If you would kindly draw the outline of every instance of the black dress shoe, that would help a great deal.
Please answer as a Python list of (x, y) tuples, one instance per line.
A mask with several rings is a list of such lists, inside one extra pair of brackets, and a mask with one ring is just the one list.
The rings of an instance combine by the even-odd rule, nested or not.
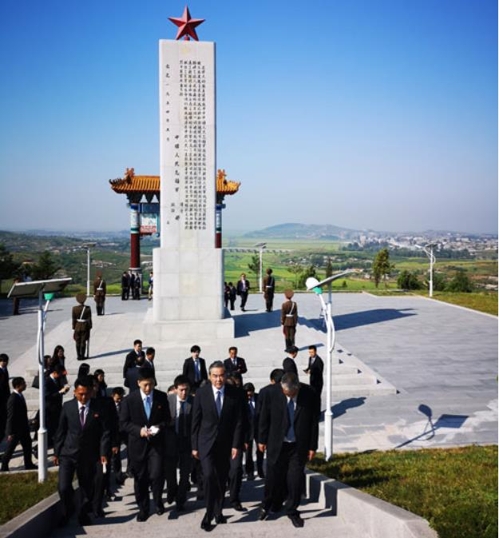
[(227, 518), (222, 514), (218, 514), (220, 515), (215, 516), (215, 522), (218, 524), (226, 524), (227, 522)]
[(163, 504), (156, 506), (156, 514), (160, 516), (164, 514), (165, 510), (165, 508)]
[(202, 520), (201, 525), (201, 529), (205, 530), (206, 531), (210, 531), (212, 528), (211, 521), (208, 517), (206, 513)]
[(254, 474), (248, 474), (246, 478), (248, 482), (249, 481), (253, 481), (255, 478)]
[(139, 512), (136, 519), (139, 522), (143, 522), (147, 521), (148, 518), (148, 514), (147, 513), (143, 511), (139, 511)]
[(101, 509), (99, 510), (94, 511), (94, 516), (97, 518), (104, 518), (105, 516), (105, 512)]
[(78, 517), (78, 522), (80, 526), (87, 526), (92, 524), (92, 521), (89, 515), (87, 514), (80, 514)]
[(168, 504), (172, 504), (174, 502), (175, 498), (175, 496), (171, 494), (168, 494), (166, 500), (166, 501)]
[(177, 512), (183, 512), (185, 511), (185, 507), (184, 504), (177, 504), (176, 507)]
[(288, 517), (291, 521), (295, 528), (300, 528), (304, 526), (304, 521), (297, 512), (296, 514), (292, 514), (288, 515)]
[(30, 464), (25, 466), (25, 470), (37, 470), (38, 468), (38, 466), (34, 464)]
[(268, 517), (268, 512), (265, 508), (261, 507), (260, 507), (258, 515), (258, 520), (263, 521), (267, 519)]
[(235, 510), (240, 512), (245, 511), (244, 507), (242, 506), (240, 502), (233, 502), (232, 504), (231, 502), (231, 507)]

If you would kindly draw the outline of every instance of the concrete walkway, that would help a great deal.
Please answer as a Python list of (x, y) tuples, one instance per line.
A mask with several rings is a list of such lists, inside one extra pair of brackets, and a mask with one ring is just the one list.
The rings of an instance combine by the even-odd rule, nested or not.
[[(383, 392), (337, 385), (333, 394), (333, 452), (441, 447), (497, 443), (497, 395), (498, 331), (497, 318), (420, 297), (377, 297), (366, 294), (334, 294), (333, 313), (338, 336), (333, 361), (375, 377), (374, 386), (392, 387), (397, 390)], [(194, 334), (191, 342), (143, 342), (156, 348), (156, 366), (160, 388), (166, 390), (189, 354), (190, 345), (198, 343), (207, 362), (226, 358), (229, 345), (236, 345), (248, 364), (248, 372), (243, 378), (259, 388), (266, 384), (270, 370), (282, 365), (284, 344), (277, 311), (266, 313), (261, 295), (250, 295), (246, 312), (235, 311), (236, 335), (230, 342), (197, 341)], [(122, 302), (119, 298), (107, 298), (105, 317), (94, 317), (91, 347), (91, 369), (104, 368), (109, 387), (122, 385), (121, 371), (124, 358), (134, 339), (142, 336), (142, 321), (150, 304), (147, 300)], [(366, 536), (353, 521), (331, 516), (325, 505), (313, 502), (302, 507), (308, 531), (295, 530), (286, 518), (256, 523), (256, 505), (261, 497), (262, 482), (255, 481), (244, 485), (243, 500), (249, 510), (241, 515), (227, 509), (230, 524), (214, 529), (219, 535), (264, 536), (284, 531), (288, 536), (300, 535), (357, 537)], [(160, 517), (152, 516), (145, 526), (135, 522), (131, 480), (120, 493), (121, 501), (112, 501), (102, 524), (83, 529), (76, 527), (57, 532), (56, 536), (132, 536), (144, 529), (151, 536), (200, 536), (201, 505), (192, 502), (190, 511), (175, 521), (169, 512)], [(10, 376), (23, 375), (30, 383), (36, 368), (37, 305), (35, 301), (23, 301), (20, 316), (9, 317), (10, 302), (0, 301), (0, 351), (10, 354)], [(45, 341), (46, 352), (50, 354), (57, 343), (65, 346), (69, 381), (73, 381), (80, 363), (76, 361), (70, 321), (74, 299), (56, 299), (48, 311)], [(317, 296), (305, 294), (296, 294), (300, 316), (297, 336), (299, 372), (307, 366), (307, 345), (314, 343), (324, 359), (326, 339)], [(32, 389), (25, 394), (32, 409), (37, 406), (37, 391)], [(14, 471), (21, 462), (17, 458), (9, 465)], [(276, 296), (275, 306), (279, 307), (284, 298)], [(323, 446), (321, 425), (321, 451)]]

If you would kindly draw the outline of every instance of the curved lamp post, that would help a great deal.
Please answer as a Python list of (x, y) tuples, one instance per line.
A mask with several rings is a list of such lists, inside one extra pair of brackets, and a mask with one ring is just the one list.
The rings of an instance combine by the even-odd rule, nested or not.
[[(37, 354), (39, 378), (39, 429), (37, 433), (38, 455), (38, 479), (39, 483), (45, 482), (47, 475), (47, 434), (45, 416), (45, 395), (44, 372), (44, 333), (47, 314), (50, 301), (53, 299), (55, 293), (61, 291), (71, 282), (72, 278), (64, 278), (60, 279), (51, 279), (21, 283), (15, 283), (9, 292), (8, 297), (34, 297), (38, 296), (39, 301), (38, 314), (37, 349)], [(44, 307), (43, 303), (43, 299), (47, 300)]]
[(436, 261), (436, 258), (433, 251), (436, 246), (437, 248), (437, 243), (429, 243), (423, 246), (416, 245), (416, 248), (422, 249), (425, 253), (430, 261), (429, 278), (429, 298), (433, 297), (433, 268)]
[(355, 270), (348, 270), (331, 276), (319, 282), (315, 277), (309, 277), (306, 281), (307, 290), (312, 291), (317, 294), (321, 302), (322, 310), (325, 314), (325, 318), (327, 330), (327, 346), (326, 369), (326, 407), (324, 419), (325, 430), (324, 431), (325, 438), (324, 442), (325, 458), (327, 460), (331, 459), (333, 442), (332, 433), (332, 424), (333, 420), (332, 405), (332, 395), (331, 391), (332, 387), (332, 355), (335, 343), (335, 329), (332, 314), (332, 305), (331, 294), (330, 292), (327, 306), (323, 297), (323, 288), (327, 285), (330, 291), (332, 281), (351, 273), (356, 272)]
[(255, 245), (255, 248), (259, 248), (259, 292), (262, 293), (263, 289), (263, 251), (266, 247), (266, 243), (259, 243)]

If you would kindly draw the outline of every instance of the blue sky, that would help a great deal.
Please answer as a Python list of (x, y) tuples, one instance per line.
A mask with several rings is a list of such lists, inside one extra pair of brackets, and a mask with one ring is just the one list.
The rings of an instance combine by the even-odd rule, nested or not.
[[(398, 231), (447, 230), (497, 233), (498, 213), (497, 2), (493, 0), (361, 0), (261, 1), (193, 0), (188, 3), (192, 17), (207, 19), (197, 30), (200, 39), (217, 43), (217, 165), (242, 184), (238, 194), (227, 199), (223, 219), (225, 233), (257, 229), (287, 222), (333, 224), (350, 228)], [(130, 226), (125, 197), (112, 193), (107, 179), (121, 177), (126, 167), (134, 167), (137, 174), (159, 174), (158, 39), (174, 39), (177, 29), (167, 18), (182, 16), (185, 1), (117, 0), (3, 0), (0, 6), (0, 164), (0, 229), (123, 230)]]

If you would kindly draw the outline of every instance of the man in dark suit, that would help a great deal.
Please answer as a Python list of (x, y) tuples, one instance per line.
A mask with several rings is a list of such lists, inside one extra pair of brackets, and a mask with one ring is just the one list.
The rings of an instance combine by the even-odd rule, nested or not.
[(250, 287), (250, 282), (246, 279), (246, 275), (242, 272), (240, 279), (237, 283), (236, 288), (236, 292), (241, 298), (241, 302), (240, 306), (242, 311), (245, 312), (245, 307), (247, 300)]
[[(181, 375), (176, 377), (174, 381), (175, 393), (168, 395), (170, 413), (172, 420), (166, 431), (166, 452), (165, 467), (167, 487), (167, 501), (170, 505), (175, 500), (177, 512), (183, 512), (189, 486), (189, 477), (193, 464), (191, 444), (191, 432), (193, 399), (189, 394), (189, 381), (185, 376)], [(179, 468), (180, 479), (177, 483), (177, 467)]]
[(200, 357), (201, 348), (197, 345), (193, 345), (190, 350), (191, 354), (190, 358), (185, 359), (183, 367), (182, 375), (188, 378), (191, 390), (194, 390), (198, 388), (205, 379), (206, 381), (208, 377), (205, 360)]
[(307, 369), (305, 371), (309, 376), (309, 383), (311, 387), (315, 390), (317, 397), (318, 412), (320, 413), (321, 395), (323, 388), (324, 382), (323, 377), (324, 365), (323, 361), (320, 356), (317, 355), (317, 349), (315, 345), (310, 345), (308, 349), (309, 349), (309, 360)]
[[(258, 417), (257, 410), (259, 410), (258, 404), (259, 398), (259, 394), (255, 392), (255, 386), (251, 383), (247, 383), (243, 386), (246, 396), (246, 408), (248, 428), (247, 428), (245, 440), (245, 469), (248, 481), (254, 480), (254, 472), (253, 447), (257, 436), (258, 428)], [(257, 446), (256, 455), (258, 477), (264, 478), (263, 464), (264, 454), (259, 451)]]
[(226, 373), (229, 376), (234, 373), (239, 373), (241, 376), (247, 372), (247, 368), (246, 363), (244, 358), (237, 356), (238, 348), (234, 346), (231, 346), (228, 351), (229, 357), (224, 361), (224, 365)]
[(94, 478), (97, 472), (98, 465), (108, 465), (106, 454), (110, 452), (110, 430), (101, 410), (99, 402), (93, 398), (93, 379), (91, 375), (75, 380), (74, 399), (64, 403), (58, 428), (54, 440), (54, 463), (59, 466), (59, 483), (58, 488), (62, 506), (62, 525), (66, 524), (74, 509), (73, 497), (74, 493), (72, 483), (76, 472), (79, 486), (77, 508), (79, 525), (87, 525), (93, 523), (88, 513), (99, 510), (94, 503)]
[(316, 394), (308, 385), (300, 383), (296, 375), (288, 372), (283, 377), (280, 384), (271, 389), (262, 405), (259, 421), (259, 433), (258, 438), (261, 450), (267, 452), (267, 471), (265, 492), (259, 515), (260, 520), (265, 520), (272, 505), (279, 505), (283, 500), (275, 498), (282, 490), (274, 486), (284, 481), (287, 485), (287, 498), (285, 504), (285, 512), (295, 527), (302, 527), (304, 523), (297, 509), (301, 499), (304, 470), (306, 462), (314, 457), (318, 442), (318, 416), (316, 410)]
[(23, 377), (15, 377), (12, 381), (13, 391), (10, 395), (7, 402), (7, 416), (5, 433), (7, 437), (7, 446), (3, 456), (0, 470), (3, 472), (9, 471), (8, 465), (11, 458), (18, 443), (21, 443), (23, 449), (24, 465), (26, 470), (34, 469), (38, 468), (32, 463), (32, 444), (30, 436), (26, 402), (22, 393), (26, 388), (26, 383)]
[(192, 455), (201, 461), (204, 479), (204, 493), (206, 504), (206, 512), (200, 525), (203, 530), (210, 531), (212, 527), (211, 522), (214, 517), (217, 524), (227, 523), (222, 513), (224, 495), (230, 466), (230, 460), (236, 458), (242, 446), (242, 426), (243, 392), (238, 388), (225, 384), (225, 369), (222, 361), (216, 361), (209, 367), (209, 377), (210, 383), (199, 388), (194, 399), (192, 423)]
[(63, 404), (63, 397), (70, 389), (69, 385), (64, 385), (61, 380), (66, 379), (66, 370), (61, 364), (57, 364), (45, 379), (45, 408), (46, 416), (47, 438), (49, 447), (53, 446), (54, 437), (58, 427)]
[(123, 378), (126, 379), (126, 374), (128, 369), (134, 367), (136, 363), (137, 356), (139, 356), (145, 360), (145, 354), (142, 348), (142, 342), (140, 339), (136, 339), (133, 344), (133, 350), (128, 353), (125, 358), (123, 369)]
[[(135, 355), (135, 362), (132, 366), (127, 369), (124, 384), (129, 390), (130, 394), (131, 393), (140, 389), (138, 383), (140, 375), (140, 371), (144, 366), (145, 361), (142, 355)], [(154, 377), (154, 371), (152, 370)]]
[(7, 414), (7, 402), (10, 395), (9, 376), (8, 368), (9, 358), (7, 354), (2, 353), (0, 356), (0, 444), (5, 436), (5, 430)]
[(297, 346), (291, 345), (287, 350), (288, 355), (283, 361), (283, 369), (286, 374), (290, 372), (296, 374), (298, 377), (298, 371), (297, 366), (295, 361), (299, 350)]
[(134, 480), (134, 487), (135, 497), (139, 510), (136, 521), (145, 522), (149, 516), (149, 486), (151, 488), (157, 514), (161, 515), (165, 512), (162, 496), (164, 481), (163, 463), (165, 455), (165, 430), (171, 419), (167, 395), (163, 392), (154, 388), (154, 373), (149, 368), (141, 368), (139, 373), (138, 390), (130, 393), (122, 402), (120, 413), (120, 427), (128, 436), (128, 455)]

